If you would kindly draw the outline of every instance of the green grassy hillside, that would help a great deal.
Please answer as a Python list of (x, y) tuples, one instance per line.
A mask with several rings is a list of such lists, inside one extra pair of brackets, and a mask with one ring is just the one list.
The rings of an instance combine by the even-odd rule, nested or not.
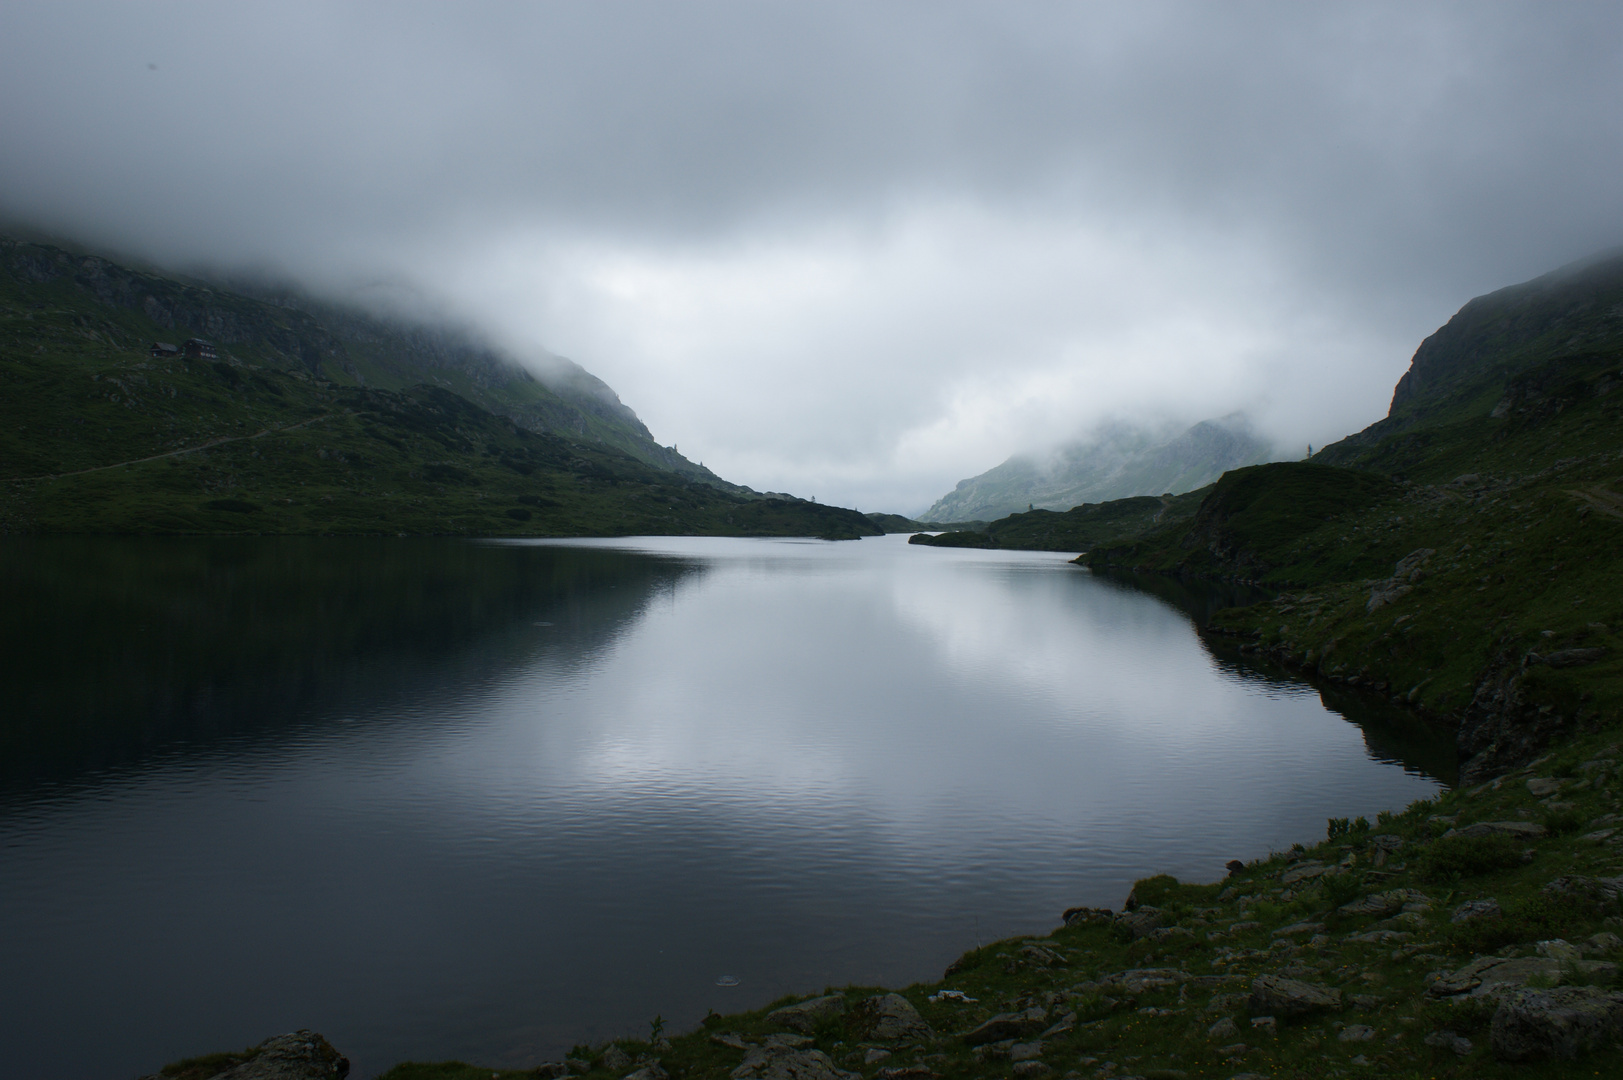
[[(390, 390), (327, 377), (349, 362), (334, 338), (309, 316), (249, 299), (128, 271), (90, 267), (91, 281), (33, 271), (11, 243), (0, 279), (0, 531), (52, 533), (376, 533), (554, 536), (656, 534), (800, 535), (852, 538), (881, 532), (858, 512), (795, 500), (754, 498), (650, 463), (603, 441), (534, 431), (439, 385)], [(235, 341), (213, 361), (148, 355), (151, 340), (180, 336), (159, 320), (176, 311), (210, 322), (215, 338)], [(167, 297), (161, 307), (147, 287)]]
[(1252, 581), (1286, 591), (1277, 602), (1219, 614), (1213, 628), (1242, 636), (1282, 661), (1416, 705), (1456, 723), (1466, 779), (1489, 776), (1580, 730), (1618, 724), (1623, 703), (1623, 408), (1622, 259), (1593, 263), (1474, 301), (1422, 346), (1396, 396), (1391, 416), (1306, 462), (1261, 466), (1226, 474), (1187, 524), (1091, 551), (1085, 561), (1094, 568)]
[(1177, 496), (1137, 497), (1077, 506), (1066, 512), (1035, 510), (1016, 514), (985, 524), (983, 528), (955, 529), (935, 535), (919, 533), (908, 542), (928, 546), (1085, 552), (1099, 545), (1115, 544), (1161, 529), (1172, 529), (1189, 519), (1211, 487)]
[(256, 366), (300, 372), (341, 385), (401, 390), (424, 383), (447, 389), (528, 429), (618, 449), (653, 466), (742, 492), (654, 439), (636, 415), (601, 381), (567, 360), (552, 357), (543, 379), (463, 332), (379, 316), (315, 300), (299, 293), (248, 286), (237, 289), (122, 266), (105, 258), (0, 236), (0, 312), (24, 315), (49, 313), (105, 340), (140, 349), (156, 339), (178, 343), (194, 335), (215, 343), (224, 358)]

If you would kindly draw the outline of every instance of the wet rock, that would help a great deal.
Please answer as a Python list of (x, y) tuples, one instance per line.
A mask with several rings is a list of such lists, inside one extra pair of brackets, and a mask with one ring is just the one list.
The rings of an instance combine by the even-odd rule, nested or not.
[(1429, 1046), (1451, 1050), (1461, 1057), (1467, 1055), (1473, 1050), (1473, 1045), (1470, 1040), (1458, 1035), (1454, 1031), (1440, 1030), (1427, 1035), (1422, 1042)]
[(1502, 910), (1496, 899), (1492, 898), (1467, 901), (1458, 906), (1451, 915), (1450, 923), (1460, 923), (1475, 919), (1500, 918), (1503, 914)]
[(1225, 1017), (1211, 1025), (1207, 1030), (1208, 1037), (1214, 1040), (1233, 1039), (1239, 1034), (1239, 1030), (1232, 1018)]
[(762, 1046), (749, 1048), (743, 1062), (730, 1073), (731, 1080), (858, 1080), (857, 1074), (838, 1069), (830, 1058), (820, 1050)]
[(1623, 994), (1585, 986), (1519, 991), (1501, 1001), (1491, 1024), (1491, 1045), (1495, 1055), (1505, 1061), (1521, 1061), (1574, 1058), (1583, 1052), (1623, 1036)]
[(1353, 1024), (1343, 1028), (1337, 1036), (1339, 1042), (1363, 1042), (1372, 1040), (1376, 1031), (1370, 1026), (1361, 1024)]
[(629, 1069), (634, 1063), (633, 1057), (622, 1048), (612, 1043), (605, 1051), (601, 1059), (603, 1067), (608, 1070), (619, 1073)]
[(1290, 1017), (1341, 1007), (1340, 990), (1273, 975), (1263, 975), (1253, 980), (1248, 1006), (1250, 1012), (1255, 1015), (1265, 1014)]
[(845, 1014), (846, 1000), (840, 995), (824, 995), (774, 1010), (766, 1015), (767, 1021), (778, 1026), (809, 1035), (821, 1024), (837, 1019)]
[(932, 1041), (937, 1037), (935, 1032), (906, 998), (894, 992), (870, 997), (858, 1003), (851, 1011), (848, 1024), (856, 1038), (878, 1041), (919, 1040)]
[(245, 1060), (215, 1075), (212, 1080), (341, 1080), (348, 1075), (350, 1067), (348, 1059), (316, 1032), (303, 1029), (273, 1037), (253, 1048), (252, 1055)]
[(1008, 1039), (1014, 1039), (1038, 1033), (1047, 1025), (1047, 1011), (1039, 1007), (1032, 1007), (1022, 1012), (997, 1014), (962, 1036), (963, 1040), (971, 1045), (981, 1045)]

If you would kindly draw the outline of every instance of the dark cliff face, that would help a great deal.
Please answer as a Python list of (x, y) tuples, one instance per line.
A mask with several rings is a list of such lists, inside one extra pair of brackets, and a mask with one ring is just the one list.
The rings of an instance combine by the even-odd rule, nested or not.
[(1370, 466), (1367, 453), (1390, 436), (1502, 416), (1523, 383), (1561, 381), (1566, 374), (1594, 361), (1623, 353), (1623, 253), (1614, 252), (1578, 262), (1530, 281), (1474, 298), (1421, 344), (1395, 388), (1388, 416), (1324, 449), (1314, 460), (1329, 464)]
[(1429, 398), (1438, 396), (1460, 382), (1493, 373), (1512, 374), (1534, 356), (1588, 352), (1623, 345), (1623, 255), (1615, 253), (1571, 265), (1538, 278), (1470, 300), (1450, 321), (1422, 342), (1408, 370), (1396, 385), (1389, 417), (1398, 417)]

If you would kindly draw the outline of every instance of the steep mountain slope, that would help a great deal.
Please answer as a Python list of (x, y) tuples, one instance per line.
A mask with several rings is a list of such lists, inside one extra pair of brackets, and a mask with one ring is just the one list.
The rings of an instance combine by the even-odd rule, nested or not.
[(1089, 566), (1255, 581), (1292, 591), (1275, 602), (1226, 613), (1214, 621), (1279, 660), (1416, 705), (1457, 725), (1463, 779), (1471, 783), (1527, 761), (1549, 742), (1582, 730), (1623, 723), (1623, 315), (1623, 258), (1595, 259), (1472, 301), (1422, 345), (1396, 391), (1388, 417), (1303, 463), (1278, 463), (1228, 473), (1192, 518), (1087, 554)]
[(109, 319), (131, 335), (180, 341), (193, 336), (210, 340), (225, 358), (312, 375), (342, 385), (363, 385), (398, 391), (424, 382), (448, 389), (526, 428), (613, 447), (656, 467), (736, 490), (706, 470), (656, 442), (637, 416), (600, 380), (564, 357), (544, 357), (540, 377), (494, 348), (461, 331), (386, 317), (322, 302), (294, 292), (243, 285), (228, 288), (125, 267), (101, 257), (71, 252), (59, 247), (0, 236), (0, 285), (8, 305), (73, 310), (90, 319)]
[(991, 520), (1032, 508), (1062, 511), (1086, 503), (1140, 496), (1184, 493), (1209, 484), (1226, 470), (1271, 459), (1273, 447), (1254, 433), (1243, 414), (1201, 422), (1174, 436), (1128, 425), (1109, 426), (1092, 439), (1068, 445), (1047, 462), (1019, 455), (980, 475), (960, 482), (953, 491), (936, 502), (923, 517), (937, 521)]
[[(564, 434), (532, 429), (445, 387), (452, 378), (435, 374), (399, 390), (364, 384), (367, 368), (389, 358), (400, 374), (437, 339), (425, 338), (417, 353), (350, 351), (341, 335), (307, 312), (29, 244), (0, 243), (0, 532), (423, 533), (467, 535), (616, 535), (659, 532), (854, 537), (881, 532), (860, 513), (791, 499), (767, 498), (648, 462), (614, 444), (645, 432), (602, 385), (581, 373), (575, 393), (596, 399), (593, 412), (531, 381), (511, 380), (507, 388), (569, 423)], [(200, 329), (212, 335), (220, 356), (152, 355), (151, 343)], [(471, 353), (447, 350), (445, 371), (498, 386), (509, 376)]]
[(1407, 458), (1429, 459), (1440, 435), (1462, 424), (1475, 433), (1484, 418), (1502, 419), (1564, 393), (1559, 385), (1592, 367), (1604, 368), (1623, 348), (1623, 254), (1614, 252), (1579, 261), (1535, 279), (1473, 299), (1419, 346), (1409, 368), (1395, 387), (1388, 416), (1314, 456), (1327, 464), (1364, 464), (1393, 470)]

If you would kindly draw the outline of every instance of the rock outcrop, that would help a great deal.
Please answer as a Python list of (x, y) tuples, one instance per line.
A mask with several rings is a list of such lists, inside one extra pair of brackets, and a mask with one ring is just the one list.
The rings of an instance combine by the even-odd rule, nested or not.
[(1493, 1016), (1490, 1039), (1494, 1054), (1502, 1060), (1517, 1062), (1554, 1059), (1571, 1059), (1588, 1050), (1623, 1037), (1623, 993), (1610, 992), (1594, 987), (1581, 986), (1519, 991), (1503, 1000)]

